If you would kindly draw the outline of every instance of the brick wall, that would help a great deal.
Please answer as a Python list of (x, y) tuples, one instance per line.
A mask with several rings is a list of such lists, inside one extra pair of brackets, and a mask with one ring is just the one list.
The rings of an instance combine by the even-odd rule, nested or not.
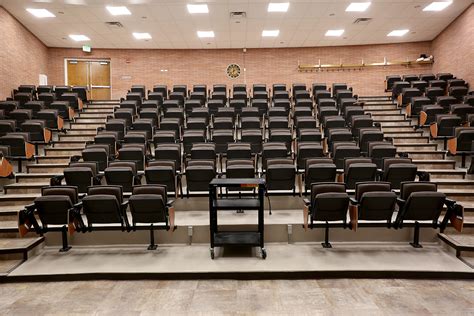
[(441, 33), (432, 41), (432, 51), (435, 57), (435, 61), (433, 68), (433, 72), (451, 72), (456, 76), (465, 80), (470, 83), (471, 91), (474, 84), (474, 5), (471, 5), (454, 21)]
[(33, 84), (37, 85), (39, 80), (39, 74), (47, 74), (48, 60), (48, 48), (0, 5), (0, 42), (2, 46), (0, 50), (0, 101), (10, 96), (11, 90), (17, 87), (21, 84)]
[[(49, 75), (52, 84), (64, 84), (64, 58), (111, 58), (112, 98), (122, 97), (132, 84), (145, 84), (150, 90), (154, 84), (189, 84), (202, 84), (226, 83), (229, 87), (234, 83), (245, 83), (249, 86), (255, 83), (267, 83), (265, 84), (303, 82), (309, 85), (314, 82), (346, 82), (354, 87), (354, 91), (360, 95), (383, 95), (383, 83), (385, 76), (390, 74), (431, 72), (431, 65), (420, 65), (408, 68), (401, 66), (394, 66), (367, 68), (360, 70), (339, 70), (310, 73), (302, 73), (297, 71), (298, 60), (302, 63), (317, 63), (319, 58), (323, 64), (358, 63), (363, 59), (365, 63), (382, 62), (385, 56), (389, 61), (397, 60), (416, 59), (420, 53), (430, 54), (431, 42), (416, 42), (416, 43), (330, 47), (261, 49), (250, 49), (244, 54), (241, 49), (195, 50), (139, 50), (93, 49), (91, 54), (87, 54), (78, 49), (49, 48)], [(238, 79), (232, 80), (227, 78), (225, 70), (229, 63), (237, 63), (247, 70)], [(160, 72), (165, 68), (169, 72)]]

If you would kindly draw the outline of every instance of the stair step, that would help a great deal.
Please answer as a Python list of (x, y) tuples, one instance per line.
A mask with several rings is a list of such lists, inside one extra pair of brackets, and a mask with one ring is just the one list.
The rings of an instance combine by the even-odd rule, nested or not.
[(419, 171), (424, 171), (430, 173), (431, 180), (433, 181), (437, 179), (464, 179), (466, 174), (467, 173), (463, 170), (455, 169), (431, 169), (419, 168)]
[(79, 115), (77, 119), (81, 118), (87, 119), (85, 118), (96, 119), (106, 119), (107, 116), (111, 115), (111, 112), (109, 111), (95, 112), (89, 112), (87, 109), (87, 112), (83, 112), (79, 113)]
[[(16, 223), (17, 219), (18, 213), (22, 208), (24, 206), (16, 205), (4, 205), (0, 206), (0, 219), (1, 217), (0, 223), (13, 221)], [(14, 225), (17, 226), (16, 224)]]
[(103, 127), (105, 124), (105, 122), (97, 123), (79, 123), (73, 122), (75, 123), (71, 123), (71, 131), (74, 130), (95, 130), (99, 127)]
[(387, 137), (416, 137), (423, 136), (423, 131), (416, 131), (410, 130), (412, 131), (399, 131), (385, 132), (384, 130), (384, 136)]
[(0, 195), (0, 205), (7, 205), (5, 204), (12, 205), (16, 205), (23, 206), (32, 203), (37, 196), (39, 195), (37, 194), (33, 194), (29, 193), (31, 194), (4, 194)]
[(446, 152), (444, 151), (421, 150), (407, 151), (406, 150), (400, 151), (400, 150), (397, 152), (403, 152), (408, 153), (408, 156), (413, 159), (417, 159), (421, 160), (426, 159), (440, 160), (444, 160), (446, 156)]
[(380, 123), (383, 128), (387, 127), (402, 126), (412, 126), (412, 122), (409, 120), (397, 120), (383, 121), (379, 120)]
[(65, 156), (70, 155), (68, 156), (77, 155), (81, 155), (82, 151), (85, 148), (83, 147), (77, 147), (61, 148), (57, 148), (53, 147), (55, 148), (46, 148), (45, 151), (46, 156), (52, 155), (57, 156)]
[(383, 127), (383, 129), (382, 129), (384, 133), (399, 132), (413, 132), (414, 130), (412, 126), (395, 126), (389, 127), (391, 126), (385, 126), (387, 127)]
[(94, 135), (94, 137), (97, 133), (97, 129), (93, 128), (84, 129), (86, 128), (82, 129), (72, 129), (68, 131), (68, 135), (72, 136), (90, 135)]
[(112, 109), (120, 105), (116, 103), (113, 103), (109, 104), (103, 103), (99, 104), (90, 104), (86, 107), (85, 111), (89, 112), (89, 110), (96, 109)]
[(398, 150), (398, 151), (402, 152), (415, 150), (418, 151), (424, 151), (428, 150), (429, 151), (433, 151), (437, 150), (437, 144), (429, 143), (397, 143), (396, 146)]
[(26, 253), (34, 248), (44, 242), (45, 238), (43, 237), (28, 237), (26, 238), (0, 238), (0, 254), (15, 254), (22, 253), (26, 255)]
[(390, 110), (397, 109), (399, 108), (395, 105), (397, 104), (385, 103), (380, 104), (378, 103), (367, 103), (363, 105), (363, 109), (366, 110), (379, 110), (386, 109)]
[(26, 194), (41, 193), (41, 188), (46, 187), (44, 186), (49, 186), (49, 180), (48, 182), (26, 183), (18, 183), (6, 185), (4, 186), (4, 190), (5, 194)]
[[(456, 256), (461, 257), (463, 252), (470, 252), (474, 251), (474, 235), (470, 234), (450, 233), (439, 233), (438, 235), (439, 239), (446, 243), (449, 246), (456, 250)], [(469, 257), (464, 259), (465, 263), (467, 258), (472, 268), (472, 257)]]
[(92, 118), (86, 118), (78, 117), (80, 118), (76, 118), (74, 123), (72, 124), (88, 124), (92, 123), (97, 124), (105, 124), (106, 120), (106, 117)]
[(92, 133), (88, 133), (68, 134), (63, 134), (59, 135), (59, 140), (62, 141), (93, 141), (95, 136), (96, 136), (96, 132)]
[(455, 163), (457, 162), (450, 160), (431, 160), (428, 159), (424, 160), (412, 160), (414, 164), (415, 164), (421, 169), (455, 169)]
[(21, 259), (8, 259), (4, 260), (0, 260), (0, 276), (5, 276), (10, 272), (20, 265), (24, 261)]
[(64, 168), (68, 167), (69, 164), (56, 164), (52, 163), (50, 164), (34, 164), (28, 165), (26, 166), (28, 174), (29, 173), (57, 173), (62, 174), (64, 169)]
[(459, 189), (470, 188), (470, 189), (474, 188), (474, 180), (454, 179), (435, 179), (431, 181), (434, 182), (438, 184), (438, 190), (442, 191), (444, 189)]
[(374, 120), (379, 122), (394, 121), (405, 121), (405, 115), (403, 114), (388, 115), (383, 113), (384, 114), (374, 113), (372, 116)]
[(79, 147), (82, 145), (84, 148), (87, 141), (85, 140), (61, 140), (59, 141), (53, 142), (52, 145), (54, 148), (75, 147)]
[(28, 183), (42, 183), (47, 182), (53, 177), (58, 176), (63, 174), (61, 173), (21, 173), (19, 174), (15, 174), (15, 176), (17, 183), (25, 184)]
[(67, 163), (70, 161), (71, 155), (63, 155), (65, 154), (60, 155), (56, 155), (50, 154), (52, 155), (44, 156), (38, 156), (36, 159), (36, 163), (42, 164), (43, 163)]
[(369, 113), (373, 115), (371, 116), (386, 115), (396, 115), (401, 114), (400, 110), (398, 109), (368, 109), (364, 108), (365, 113)]
[(408, 134), (408, 135), (392, 137), (393, 138), (393, 142), (395, 146), (400, 143), (420, 143), (425, 144), (429, 143), (429, 137), (425, 136), (413, 135)]
[(444, 193), (449, 197), (447, 198), (451, 198), (461, 203), (462, 204), (466, 201), (470, 202), (474, 202), (474, 189), (468, 186), (464, 188), (450, 188), (440, 189), (439, 191), (443, 192)]
[(100, 114), (107, 113), (108, 115), (112, 115), (114, 111), (114, 108), (89, 108), (85, 111), (87, 111), (87, 113), (102, 113)]

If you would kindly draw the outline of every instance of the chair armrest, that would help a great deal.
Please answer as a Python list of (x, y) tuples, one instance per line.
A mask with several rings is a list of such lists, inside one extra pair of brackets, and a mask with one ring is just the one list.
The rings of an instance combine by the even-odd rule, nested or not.
[(406, 201), (402, 199), (397, 197), (396, 202), (397, 204), (400, 208), (403, 207), (406, 202)]
[(73, 155), (72, 157), (71, 155), (70, 162), (77, 162), (83, 157), (78, 155)]
[(167, 207), (170, 207), (174, 204), (175, 200), (171, 199), (172, 200), (168, 200), (166, 204)]
[(422, 171), (417, 171), (416, 173), (417, 177), (418, 175), (419, 181), (430, 181), (430, 174), (428, 172)]
[(310, 206), (311, 204), (310, 200), (306, 198), (304, 198), (303, 201), (305, 205), (306, 206)]
[(56, 186), (61, 185), (62, 180), (64, 179), (64, 175), (60, 175), (56, 176), (53, 176), (50, 180), (50, 185), (52, 186)]
[(351, 197), (350, 198), (350, 203), (353, 205), (358, 205), (359, 204), (357, 200), (355, 198)]
[(82, 208), (83, 203), (81, 202), (83, 201), (79, 202), (73, 205), (73, 208), (77, 210)]
[(31, 212), (35, 210), (36, 208), (35, 204), (30, 204), (25, 206), (24, 205), (24, 209), (25, 209), (29, 212)]
[(456, 201), (451, 199), (446, 198), (445, 203), (445, 204), (447, 207), (451, 207), (455, 205), (456, 203)]

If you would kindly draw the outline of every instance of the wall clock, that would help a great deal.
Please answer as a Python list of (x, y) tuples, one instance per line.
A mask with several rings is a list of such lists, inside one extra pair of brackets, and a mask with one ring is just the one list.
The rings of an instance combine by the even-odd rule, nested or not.
[(239, 77), (241, 73), (241, 69), (239, 65), (237, 64), (229, 64), (227, 67), (226, 72), (228, 77), (232, 79), (235, 79)]

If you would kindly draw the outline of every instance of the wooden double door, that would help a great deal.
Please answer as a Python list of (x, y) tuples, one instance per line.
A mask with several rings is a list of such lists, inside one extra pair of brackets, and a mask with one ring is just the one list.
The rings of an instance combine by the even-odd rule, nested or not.
[(111, 100), (110, 60), (94, 60), (66, 59), (67, 76), (67, 80), (66, 84), (72, 86), (87, 86), (88, 90), (88, 100)]

